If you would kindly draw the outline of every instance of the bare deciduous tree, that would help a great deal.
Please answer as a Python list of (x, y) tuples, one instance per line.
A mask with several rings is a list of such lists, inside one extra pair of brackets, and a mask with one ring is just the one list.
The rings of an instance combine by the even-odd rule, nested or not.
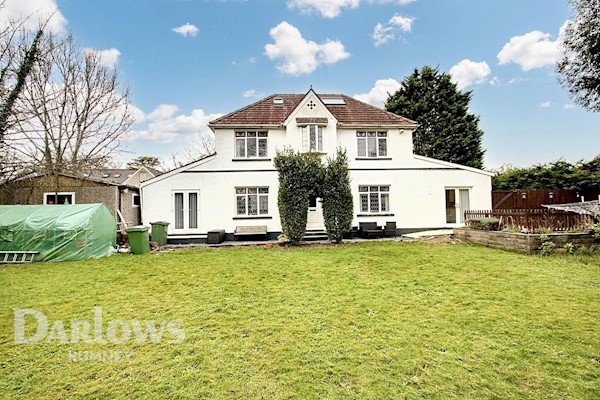
[(48, 173), (70, 172), (74, 173), (107, 165), (118, 148), (120, 140), (128, 131), (134, 120), (129, 98), (129, 91), (120, 84), (116, 69), (104, 65), (98, 53), (91, 51), (84, 52), (71, 35), (60, 37), (51, 34), (46, 36), (41, 44), (42, 56), (31, 72), (19, 102), (20, 116), (10, 138), (9, 144), (18, 157), (35, 170)]
[[(39, 43), (42, 37), (44, 27), (44, 23), (40, 23), (39, 28), (34, 32), (29, 32), (24, 27), (27, 17), (15, 20), (3, 21), (0, 27), (0, 184), (13, 178), (22, 169), (18, 158), (13, 149), (5, 143), (5, 135), (16, 124), (19, 111), (16, 103), (21, 95), (29, 74), (37, 60), (39, 55)], [(6, 6), (3, 0), (0, 4), (0, 9)]]
[(180, 152), (172, 153), (170, 160), (170, 165), (163, 165), (163, 170), (167, 171), (171, 169), (180, 167), (200, 159), (211, 154), (215, 153), (215, 140), (214, 136), (200, 132), (198, 132), (197, 136), (183, 148)]

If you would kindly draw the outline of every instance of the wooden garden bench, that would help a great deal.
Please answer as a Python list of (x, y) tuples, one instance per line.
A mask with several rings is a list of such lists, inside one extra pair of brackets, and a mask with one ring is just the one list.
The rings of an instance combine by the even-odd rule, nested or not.
[(265, 240), (267, 239), (267, 226), (262, 225), (260, 226), (236, 226), (234, 234), (235, 238), (247, 236), (264, 236)]

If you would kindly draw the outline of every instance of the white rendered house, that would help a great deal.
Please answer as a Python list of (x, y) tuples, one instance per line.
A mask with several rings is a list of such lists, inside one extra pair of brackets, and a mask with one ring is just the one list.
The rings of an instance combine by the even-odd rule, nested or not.
[[(273, 162), (277, 151), (289, 147), (299, 151), (321, 153), (323, 158), (334, 155), (338, 145), (347, 150), (355, 214), (353, 225), (358, 226), (360, 222), (376, 222), (381, 225), (395, 220), (399, 233), (413, 231), (460, 226), (464, 209), (491, 209), (491, 173), (481, 170), (413, 154), (412, 133), (417, 126), (415, 122), (361, 102), (348, 96), (336, 94), (318, 94), (311, 89), (307, 94), (276, 94), (212, 121), (209, 126), (214, 131), (216, 153), (142, 183), (142, 219), (145, 224), (155, 221), (169, 221), (168, 236), (170, 242), (200, 242), (206, 240), (207, 232), (214, 229), (224, 229), (230, 240), (237, 226), (266, 225), (271, 239), (282, 232), (277, 202), (278, 178)], [(316, 230), (324, 228), (320, 199), (310, 199), (307, 229)]]

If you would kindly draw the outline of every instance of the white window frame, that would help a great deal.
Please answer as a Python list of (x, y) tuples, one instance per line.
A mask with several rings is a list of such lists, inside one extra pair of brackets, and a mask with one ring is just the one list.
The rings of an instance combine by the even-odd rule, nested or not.
[[(74, 192), (44, 192), (43, 197), (43, 204), (48, 206), (47, 201), (47, 196), (50, 195), (54, 196), (55, 195), (59, 196), (62, 195), (70, 195), (72, 200), (72, 202), (68, 205), (75, 204), (76, 204), (76, 193)], [(63, 204), (58, 204), (61, 205)]]
[[(359, 193), (358, 200), (359, 198), (359, 208), (361, 213), (366, 214), (387, 214), (391, 213), (390, 197), (391, 185), (383, 185), (380, 184), (376, 185), (359, 185), (358, 189)], [(376, 193), (377, 200), (377, 210), (373, 212), (373, 203), (374, 203), (372, 195)], [(363, 207), (363, 197), (366, 197), (367, 211)], [(387, 209), (383, 209), (382, 205), (387, 204)], [(388, 200), (384, 201), (385, 197)]]
[[(269, 187), (263, 186), (252, 186), (250, 187), (235, 187), (234, 190), (235, 195), (234, 208), (234, 214), (238, 217), (260, 217), (269, 216)], [(256, 214), (249, 214), (249, 197), (255, 195), (257, 196), (256, 202), (257, 206)], [(266, 200), (267, 203), (266, 212), (262, 212), (261, 205), (261, 198)], [(243, 199), (245, 212), (240, 214), (239, 203), (239, 199)]]
[[(469, 208), (470, 208), (471, 199), (472, 187), (466, 187), (455, 186), (451, 187), (444, 187), (444, 199), (445, 221), (446, 225), (456, 226), (464, 224), (464, 211), (460, 196), (461, 191), (466, 190), (468, 194), (468, 198)], [(448, 222), (448, 217), (446, 199), (446, 191), (454, 191), (455, 201), (455, 206), (454, 204), (456, 221), (454, 222)]]
[[(200, 190), (172, 190), (171, 197), (171, 202), (172, 208), (171, 212), (173, 224), (172, 225), (172, 229), (177, 232), (188, 231), (198, 231), (200, 228), (200, 223), (201, 219), (200, 212)], [(197, 195), (196, 220), (196, 228), (190, 228), (190, 217), (189, 194), (194, 193)], [(182, 227), (177, 227), (177, 219), (175, 207), (175, 198), (178, 193), (183, 194), (183, 204), (182, 208), (183, 212)]]
[[(323, 153), (323, 126), (316, 124), (310, 124), (305, 127), (308, 141), (307, 146), (308, 152), (314, 152)], [(313, 136), (314, 138), (314, 148), (313, 145)]]
[[(141, 204), (141, 202), (141, 198), (139, 193), (132, 193), (132, 207), (135, 208), (139, 208)], [(136, 197), (140, 199), (139, 204), (140, 202), (140, 204), (136, 205), (135, 203), (135, 199)]]
[[(256, 131), (248, 131), (236, 130), (234, 133), (234, 153), (235, 159), (259, 159), (268, 158), (269, 151), (268, 150), (268, 131), (254, 130)], [(255, 141), (255, 155), (249, 155), (248, 142)], [(238, 153), (238, 143), (243, 143), (243, 154)], [(260, 142), (264, 142), (264, 154), (260, 155)]]
[[(388, 131), (356, 131), (357, 145), (357, 156), (360, 158), (370, 158), (374, 159), (379, 158), (389, 158), (388, 153), (389, 153), (388, 146)], [(375, 155), (372, 155), (369, 150), (374, 145)], [(385, 150), (381, 148), (381, 142), (385, 143)], [(362, 148), (360, 147), (362, 142)]]

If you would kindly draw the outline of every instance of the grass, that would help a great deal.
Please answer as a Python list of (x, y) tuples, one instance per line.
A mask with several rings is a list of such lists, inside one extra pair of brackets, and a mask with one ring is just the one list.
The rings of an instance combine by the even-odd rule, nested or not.
[[(83, 262), (0, 267), (0, 395), (4, 398), (114, 398), (385, 399), (389, 398), (600, 399), (600, 256), (568, 256), (534, 257), (469, 245), (380, 242), (347, 245), (288, 249), (238, 248), (199, 249), (140, 256), (119, 256)], [(63, 319), (68, 334), (70, 320), (93, 320), (93, 306), (102, 306), (104, 327), (112, 320), (181, 320), (186, 339), (181, 343), (139, 344), (133, 339), (123, 344), (66, 344), (44, 341), (34, 344), (14, 344), (13, 309), (31, 307), (44, 313), (50, 322)], [(131, 351), (129, 362), (70, 362), (68, 355), (71, 350)], [(36, 329), (32, 320), (27, 320), (30, 334)]]

